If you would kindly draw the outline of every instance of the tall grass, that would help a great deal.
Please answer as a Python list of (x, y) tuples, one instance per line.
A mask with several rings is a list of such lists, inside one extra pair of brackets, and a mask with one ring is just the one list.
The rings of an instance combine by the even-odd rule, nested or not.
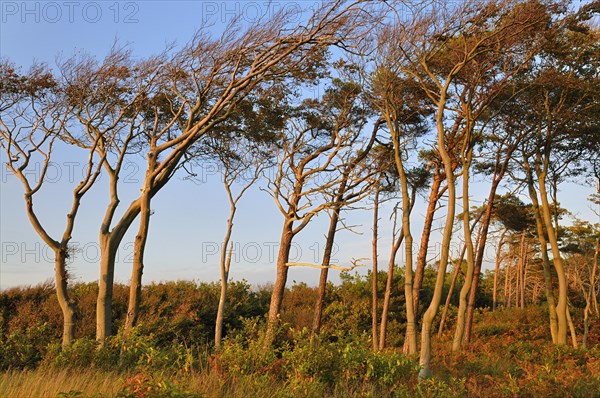
[(80, 392), (79, 396), (88, 397), (114, 397), (125, 381), (123, 376), (115, 373), (87, 369), (69, 370), (39, 369), (32, 371), (10, 371), (0, 374), (0, 397), (5, 398), (55, 398), (61, 393), (72, 391)]

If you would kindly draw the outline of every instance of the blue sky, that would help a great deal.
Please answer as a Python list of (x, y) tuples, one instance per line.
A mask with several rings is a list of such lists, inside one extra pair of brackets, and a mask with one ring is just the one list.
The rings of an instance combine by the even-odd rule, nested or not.
[[(146, 56), (160, 51), (170, 43), (185, 44), (204, 21), (216, 35), (237, 13), (250, 23), (261, 13), (271, 13), (283, 7), (313, 8), (316, 2), (156, 1), (0, 1), (0, 56), (11, 59), (15, 64), (27, 67), (35, 61), (45, 62), (52, 66), (61, 53), (65, 58), (82, 49), (101, 58), (116, 40), (129, 45), (137, 56)], [(213, 167), (205, 167), (200, 173), (202, 182), (191, 182), (178, 175), (154, 198), (144, 282), (178, 279), (216, 281), (219, 277), (217, 252), (225, 230), (229, 207), (218, 174)], [(0, 268), (0, 288), (37, 283), (53, 277), (52, 252), (46, 250), (26, 218), (20, 183), (6, 169), (3, 152), (0, 179), (0, 241), (2, 245)], [(261, 182), (241, 201), (234, 232), (234, 264), (230, 276), (235, 279), (245, 278), (253, 283), (267, 283), (275, 278), (275, 258), (282, 218), (270, 197), (258, 188), (266, 183)], [(101, 216), (108, 201), (104, 178), (85, 196), (78, 217), (73, 239), (80, 249), (71, 265), (71, 272), (76, 280), (92, 281), (98, 278), (98, 260), (97, 239)], [(67, 148), (61, 148), (55, 159), (52, 178), (36, 200), (36, 208), (52, 235), (61, 234), (75, 178), (81, 172), (83, 159)], [(339, 233), (334, 259), (346, 266), (352, 258), (370, 257), (371, 212), (358, 210), (347, 214), (348, 225), (356, 225), (355, 233), (344, 231)], [(324, 213), (298, 236), (292, 259), (319, 263), (328, 219)], [(589, 209), (586, 198), (592, 189), (568, 184), (560, 195), (563, 204), (581, 218), (593, 221), (597, 219)], [(125, 168), (122, 189), (122, 203), (126, 204), (137, 196), (144, 171), (143, 158), (130, 159)], [(135, 223), (121, 245), (115, 278), (124, 283), (129, 280), (134, 234), (137, 228)], [(383, 206), (379, 267), (386, 267), (390, 243), (390, 227), (388, 216), (392, 206), (392, 201)], [(318, 269), (292, 268), (289, 279), (314, 284), (318, 281)], [(413, 232), (417, 245), (426, 204), (421, 198), (414, 209)], [(473, 186), (474, 202), (485, 196), (488, 183)], [(339, 273), (334, 271), (331, 278), (335, 282)]]

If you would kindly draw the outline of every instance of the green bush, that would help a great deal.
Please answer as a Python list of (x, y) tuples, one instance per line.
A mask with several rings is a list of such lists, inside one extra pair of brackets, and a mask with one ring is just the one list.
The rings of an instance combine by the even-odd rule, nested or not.
[(51, 333), (51, 326), (46, 322), (31, 326), (24, 330), (16, 329), (5, 337), (0, 337), (0, 370), (13, 369), (32, 369), (38, 366), (45, 354), (50, 343), (55, 340)]
[(270, 348), (264, 346), (264, 325), (259, 318), (244, 320), (244, 327), (224, 339), (220, 351), (211, 357), (211, 366), (213, 370), (219, 373), (247, 375), (252, 374), (279, 374), (279, 369), (281, 364), (274, 349)]

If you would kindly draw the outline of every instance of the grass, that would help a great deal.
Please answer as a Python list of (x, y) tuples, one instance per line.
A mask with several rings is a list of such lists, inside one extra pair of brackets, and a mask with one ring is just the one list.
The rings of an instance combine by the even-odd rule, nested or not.
[(66, 393), (70, 391), (78, 391), (82, 397), (112, 397), (116, 395), (124, 380), (123, 376), (115, 373), (92, 370), (70, 370), (39, 369), (31, 371), (10, 371), (0, 374), (0, 397), (7, 398), (55, 398), (61, 393)]

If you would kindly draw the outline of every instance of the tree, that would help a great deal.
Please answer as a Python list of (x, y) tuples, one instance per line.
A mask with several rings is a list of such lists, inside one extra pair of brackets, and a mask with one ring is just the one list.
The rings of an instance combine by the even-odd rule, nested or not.
[[(347, 4), (341, 0), (315, 10), (302, 26), (293, 23), (298, 16), (298, 9), (287, 9), (244, 29), (240, 20), (234, 21), (218, 39), (212, 39), (203, 29), (181, 50), (164, 55), (166, 63), (160, 70), (160, 76), (164, 78), (154, 94), (166, 100), (168, 106), (164, 116), (169, 119), (163, 124), (171, 127), (154, 132), (156, 145), (144, 153), (148, 164), (141, 195), (132, 201), (118, 220), (114, 220), (119, 201), (116, 188), (118, 173), (122, 164), (122, 157), (117, 158), (116, 167), (104, 167), (111, 176), (111, 201), (101, 228), (101, 263), (100, 288), (97, 307), (97, 339), (101, 344), (112, 331), (111, 310), (115, 252), (124, 234), (138, 214), (142, 211), (140, 237), (147, 234), (150, 210), (150, 201), (170, 180), (179, 167), (189, 149), (208, 132), (227, 119), (241, 100), (249, 93), (260, 88), (267, 91), (272, 84), (298, 79), (307, 76), (309, 80), (316, 72), (329, 46), (346, 44), (363, 34), (364, 21), (368, 16), (360, 7), (360, 2)], [(145, 238), (140, 238), (138, 247), (138, 259), (133, 271), (132, 284), (141, 285), (142, 255)], [(146, 87), (133, 85), (122, 94), (144, 96)], [(128, 102), (120, 103), (124, 108), (114, 110), (118, 116), (130, 107)], [(131, 122), (129, 131), (137, 131), (138, 126)], [(129, 143), (126, 138), (120, 142)]]
[[(141, 280), (141, 271), (139, 267), (143, 253), (149, 220), (151, 191), (148, 184), (155, 179), (153, 175), (159, 164), (156, 152), (151, 152), (141, 197), (132, 203), (117, 220), (116, 213), (120, 203), (119, 192), (119, 180), (124, 163), (128, 157), (143, 150), (146, 136), (150, 147), (155, 148), (159, 144), (158, 137), (168, 134), (173, 124), (164, 121), (160, 114), (165, 105), (160, 90), (166, 67), (166, 57), (160, 56), (134, 62), (129, 51), (115, 46), (101, 63), (86, 55), (72, 57), (59, 64), (60, 72), (66, 81), (67, 101), (72, 104), (71, 114), (83, 129), (85, 140), (80, 145), (92, 147), (102, 161), (102, 168), (108, 177), (109, 199), (99, 231), (100, 257), (99, 290), (96, 309), (96, 338), (102, 344), (111, 331), (112, 325), (111, 307), (114, 276), (114, 263), (119, 245), (124, 235), (139, 213), (143, 210), (140, 229), (146, 233), (138, 233), (135, 244), (135, 263)], [(137, 279), (133, 278), (133, 290), (141, 295), (141, 284), (135, 285)], [(181, 113), (183, 106), (176, 112)]]
[[(234, 222), (238, 203), (244, 194), (259, 178), (264, 169), (269, 166), (264, 159), (265, 154), (258, 154), (253, 150), (246, 151), (249, 147), (237, 142), (236, 147), (232, 152), (240, 155), (234, 156), (230, 153), (224, 154), (219, 150), (219, 159), (223, 167), (222, 176), (223, 184), (227, 193), (230, 209), (225, 236), (222, 244), (220, 261), (221, 285), (218, 308), (215, 324), (215, 346), (220, 349), (223, 332), (223, 317), (225, 306), (232, 255), (231, 248), (229, 249)], [(238, 192), (234, 194), (232, 188), (233, 184), (241, 182), (241, 186)], [(230, 142), (229, 145), (233, 146), (234, 144)], [(216, 145), (222, 145), (221, 142)], [(232, 147), (227, 150), (231, 151)]]
[[(413, 203), (409, 189), (409, 171), (406, 164), (415, 139), (424, 133), (424, 120), (427, 112), (423, 111), (426, 97), (421, 94), (414, 80), (399, 77), (400, 69), (399, 64), (389, 63), (393, 49), (380, 46), (380, 62), (373, 74), (371, 88), (374, 103), (385, 122), (391, 138), (394, 162), (397, 172), (402, 198), (402, 232), (405, 248), (405, 282), (404, 286), (407, 316), (406, 337), (409, 354), (415, 354), (417, 349), (415, 311), (413, 303), (413, 240), (410, 228), (410, 214)], [(380, 43), (394, 43), (392, 30), (383, 30), (379, 39)], [(423, 179), (416, 184), (420, 187), (426, 184), (428, 174), (422, 173)], [(417, 193), (415, 188), (412, 193)]]
[[(34, 65), (29, 72), (23, 74), (7, 61), (1, 61), (0, 68), (0, 145), (6, 152), (8, 168), (23, 185), (26, 212), (31, 225), (39, 236), (54, 251), (56, 295), (63, 314), (63, 326), (62, 343), (63, 347), (70, 345), (75, 337), (76, 306), (69, 294), (68, 284), (69, 278), (67, 263), (73, 249), (70, 244), (81, 202), (85, 194), (92, 188), (100, 173), (103, 157), (98, 157), (95, 153), (98, 146), (115, 139), (114, 134), (107, 134), (101, 144), (100, 138), (94, 138), (88, 147), (83, 178), (73, 189), (70, 209), (67, 214), (63, 232), (61, 238), (54, 238), (47, 229), (34, 206), (36, 194), (40, 192), (48, 180), (48, 172), (52, 165), (52, 158), (64, 142), (81, 143), (71, 129), (70, 111), (72, 107), (65, 96), (66, 86), (64, 80), (56, 79), (45, 65)], [(38, 174), (34, 169), (41, 163)]]
[(269, 191), (284, 219), (277, 261), (277, 274), (272, 294), (265, 340), (265, 345), (271, 345), (275, 338), (275, 329), (278, 323), (289, 266), (289, 254), (293, 238), (305, 228), (313, 218), (322, 211), (336, 206), (327, 200), (314, 203), (315, 197), (341, 185), (343, 178), (343, 160), (348, 158), (348, 151), (352, 152), (368, 119), (368, 111), (361, 99), (361, 88), (355, 83), (334, 79), (331, 86), (324, 93), (321, 99), (307, 100), (294, 111), (281, 135), (281, 148), (279, 152), (275, 174), (269, 181)]
[(590, 323), (590, 315), (594, 310), (596, 317), (600, 317), (597, 300), (598, 283), (597, 279), (598, 267), (598, 258), (600, 242), (600, 225), (579, 220), (575, 220), (572, 226), (564, 228), (561, 235), (561, 251), (565, 256), (567, 272), (569, 278), (572, 282), (574, 290), (579, 290), (583, 297), (585, 304), (583, 311), (583, 321), (584, 331), (582, 343), (582, 348), (587, 348)]
[(557, 209), (556, 197), (549, 192), (569, 172), (577, 174), (577, 164), (587, 144), (583, 144), (597, 111), (598, 59), (597, 32), (589, 28), (576, 14), (567, 15), (551, 34), (542, 54), (536, 61), (528, 78), (531, 85), (520, 102), (522, 111), (527, 113), (526, 124), (531, 133), (521, 150), (521, 164), (527, 179), (529, 192), (534, 208), (542, 252), (549, 242), (552, 254), (552, 262), (556, 271), (559, 288), (556, 308), (557, 316), (556, 344), (562, 345), (567, 343), (568, 315), (568, 301), (567, 277), (557, 235), (557, 219), (553, 214), (553, 207)]
[[(193, 168), (194, 163), (206, 162), (215, 159), (219, 168), (229, 203), (229, 214), (224, 238), (221, 246), (220, 269), (221, 276), (219, 300), (215, 323), (215, 347), (220, 348), (223, 335), (223, 324), (232, 256), (232, 237), (234, 222), (238, 204), (244, 195), (259, 179), (264, 171), (272, 166), (272, 150), (277, 144), (277, 133), (285, 124), (285, 112), (290, 109), (285, 99), (287, 90), (280, 87), (267, 93), (252, 93), (239, 103), (231, 117), (214, 131), (208, 133), (206, 137), (195, 146), (189, 156), (192, 168), (189, 173), (194, 177)], [(236, 193), (234, 189), (235, 185), (240, 185)]]
[(315, 307), (315, 313), (312, 328), (312, 333), (317, 335), (320, 331), (322, 318), (323, 306), (325, 298), (330, 261), (335, 237), (340, 219), (340, 213), (342, 209), (362, 199), (371, 188), (369, 181), (371, 174), (368, 170), (360, 170), (365, 168), (364, 161), (371, 150), (375, 141), (381, 122), (377, 120), (374, 125), (370, 139), (357, 153), (347, 152), (349, 158), (341, 160), (341, 178), (338, 186), (333, 189), (330, 199), (332, 203), (329, 228), (326, 237), (318, 289), (318, 296)]
[[(520, 7), (508, 1), (491, 1), (483, 3), (468, 3), (452, 8), (445, 5), (421, 8), (427, 12), (415, 10), (415, 17), (407, 23), (396, 20), (398, 57), (403, 59), (403, 72), (415, 79), (434, 105), (434, 116), (437, 135), (437, 149), (443, 162), (448, 186), (448, 198), (447, 217), (442, 240), (439, 271), (432, 300), (422, 319), (421, 350), (420, 364), (421, 368), (420, 377), (428, 377), (431, 354), (431, 326), (438, 309), (448, 260), (449, 245), (452, 235), (452, 222), (454, 218), (456, 194), (454, 172), (456, 159), (452, 159), (448, 146), (458, 142), (470, 143), (469, 128), (463, 129), (462, 109), (449, 108), (454, 97), (452, 86), (463, 72), (476, 63), (477, 59), (500, 50), (505, 45), (517, 45), (525, 40), (536, 41), (538, 28), (546, 21), (545, 9), (532, 2)], [(455, 116), (447, 131), (446, 109)], [(470, 145), (461, 145), (465, 150)]]

